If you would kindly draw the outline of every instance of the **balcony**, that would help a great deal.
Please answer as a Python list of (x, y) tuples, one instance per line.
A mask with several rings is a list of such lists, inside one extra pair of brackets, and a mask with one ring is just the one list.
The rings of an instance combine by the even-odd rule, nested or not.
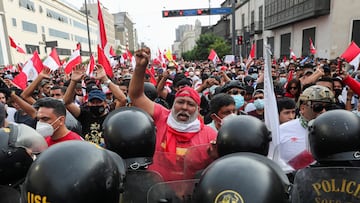
[(330, 0), (312, 0), (292, 1), (276, 0), (271, 1), (265, 1), (265, 29), (271, 30), (283, 26), (300, 21), (321, 16), (326, 15), (330, 13)]
[(256, 21), (250, 24), (250, 35), (252, 36), (256, 34), (261, 34), (263, 31), (263, 21)]

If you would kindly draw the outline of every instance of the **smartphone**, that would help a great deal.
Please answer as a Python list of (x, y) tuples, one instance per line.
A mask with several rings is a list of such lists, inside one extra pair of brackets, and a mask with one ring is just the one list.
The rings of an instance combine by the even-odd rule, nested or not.
[(337, 66), (340, 76), (343, 72), (342, 71), (342, 65), (343, 59), (340, 59), (340, 57), (337, 61)]

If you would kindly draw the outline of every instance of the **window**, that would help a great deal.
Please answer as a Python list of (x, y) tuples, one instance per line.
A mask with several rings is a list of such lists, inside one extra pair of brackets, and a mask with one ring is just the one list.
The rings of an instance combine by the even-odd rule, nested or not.
[(84, 30), (87, 31), (87, 26), (84, 24), (77, 21), (73, 20), (73, 24), (75, 28), (76, 27)]
[(68, 19), (67, 17), (56, 12), (49, 9), (47, 9), (46, 12), (47, 17), (57, 20), (61, 22), (68, 23)]
[(83, 43), (88, 43), (88, 39), (87, 38), (75, 35), (75, 41), (77, 41)]
[(31, 11), (35, 12), (35, 10), (34, 3), (29, 0), (19, 0), (19, 6), (28, 10)]
[(302, 56), (306, 56), (310, 55), (310, 38), (312, 39), (314, 46), (315, 44), (315, 36), (316, 28), (314, 27), (312, 28), (304, 29), (303, 31), (302, 48)]
[(15, 27), (17, 27), (17, 23), (15, 18), (12, 18), (12, 25)]
[(353, 22), (352, 31), (352, 35), (351, 40), (353, 41), (358, 45), (360, 45), (360, 20), (354, 20)]
[(37, 25), (26, 21), (22, 21), (22, 26), (24, 31), (27, 31), (37, 33)]
[(33, 54), (35, 50), (36, 52), (36, 49), (39, 55), (40, 53), (40, 51), (39, 46), (35, 45), (30, 45), (26, 44), (25, 46), (26, 50), (26, 53), (29, 54)]
[(284, 56), (288, 57), (290, 54), (290, 48), (289, 50), (290, 46), (291, 38), (291, 33), (289, 33), (281, 35), (280, 53), (280, 58), (283, 58)]
[(61, 31), (55, 29), (49, 28), (49, 35), (55, 37), (66, 39), (70, 39), (69, 33), (68, 33)]

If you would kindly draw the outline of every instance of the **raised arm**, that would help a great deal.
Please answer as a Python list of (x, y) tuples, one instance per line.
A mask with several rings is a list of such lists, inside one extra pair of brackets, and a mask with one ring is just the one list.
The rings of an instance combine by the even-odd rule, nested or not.
[(32, 96), (34, 91), (35, 91), (40, 83), (43, 79), (50, 79), (51, 69), (47, 67), (44, 67), (44, 68), (39, 74), (37, 78), (23, 91), (20, 96), (27, 102), (30, 104), (34, 104), (36, 101)]
[(168, 91), (164, 88), (166, 83), (167, 78), (168, 80), (168, 76), (169, 74), (167, 69), (166, 71), (164, 71), (161, 77), (161, 79), (157, 85), (157, 92), (160, 97), (164, 99), (166, 99), (167, 95), (168, 95)]
[(116, 105), (115, 108), (118, 108), (126, 105), (126, 97), (122, 90), (119, 87), (119, 86), (114, 83), (108, 78), (104, 69), (102, 65), (98, 64), (95, 66), (97, 67), (96, 71), (96, 75), (95, 79), (100, 80), (103, 84), (107, 85), (110, 90), (112, 93), (115, 99), (117, 99)]
[(144, 48), (135, 52), (136, 66), (135, 70), (134, 71), (133, 76), (130, 82), (129, 89), (128, 95), (129, 94), (133, 106), (135, 106), (144, 110), (152, 116), (154, 115), (154, 102), (153, 102), (149, 99), (148, 99), (144, 93), (144, 79), (145, 71), (149, 62), (151, 54), (149, 48)]
[(20, 108), (24, 111), (30, 116), (35, 119), (36, 117), (37, 110), (31, 105), (27, 102), (17, 95), (16, 95), (15, 91), (12, 91), (10, 95), (11, 99), (18, 105), (20, 106)]
[(78, 106), (74, 103), (75, 91), (76, 84), (81, 81), (81, 80), (85, 75), (85, 66), (83, 65), (78, 65), (73, 69), (69, 85), (64, 95), (64, 103), (67, 109), (74, 117), (78, 117), (80, 114), (80, 107)]

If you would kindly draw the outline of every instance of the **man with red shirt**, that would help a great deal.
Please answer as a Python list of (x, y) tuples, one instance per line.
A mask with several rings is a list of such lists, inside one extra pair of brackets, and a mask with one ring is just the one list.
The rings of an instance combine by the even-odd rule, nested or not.
[[(147, 48), (138, 50), (135, 54), (136, 60), (136, 67), (130, 82), (129, 91), (129, 95), (132, 102), (132, 105), (143, 109), (153, 118), (157, 129), (156, 136), (156, 151), (154, 157), (154, 163), (148, 168), (158, 171), (163, 176), (165, 180), (177, 179), (181, 176), (174, 178), (169, 176), (172, 170), (176, 170), (182, 167), (178, 160), (186, 154), (188, 148), (200, 145), (208, 144), (216, 138), (217, 133), (210, 127), (205, 125), (199, 113), (200, 99), (198, 92), (192, 88), (187, 86), (182, 88), (177, 91), (172, 109), (167, 109), (160, 105), (153, 102), (144, 95), (144, 77), (145, 71), (150, 59), (150, 50)], [(162, 161), (157, 162), (156, 160), (160, 160), (158, 157), (166, 153), (177, 156), (176, 157), (164, 156), (169, 161), (167, 165)], [(198, 162), (206, 161), (209, 158), (207, 153), (200, 153), (197, 158)]]
[(74, 132), (69, 130), (65, 125), (66, 111), (65, 105), (61, 101), (51, 98), (42, 98), (37, 101), (34, 105), (38, 110), (36, 116), (38, 121), (36, 126), (36, 130), (43, 136), (44, 136), (49, 147), (54, 144), (65, 141), (70, 140), (83, 140), (79, 135)]

